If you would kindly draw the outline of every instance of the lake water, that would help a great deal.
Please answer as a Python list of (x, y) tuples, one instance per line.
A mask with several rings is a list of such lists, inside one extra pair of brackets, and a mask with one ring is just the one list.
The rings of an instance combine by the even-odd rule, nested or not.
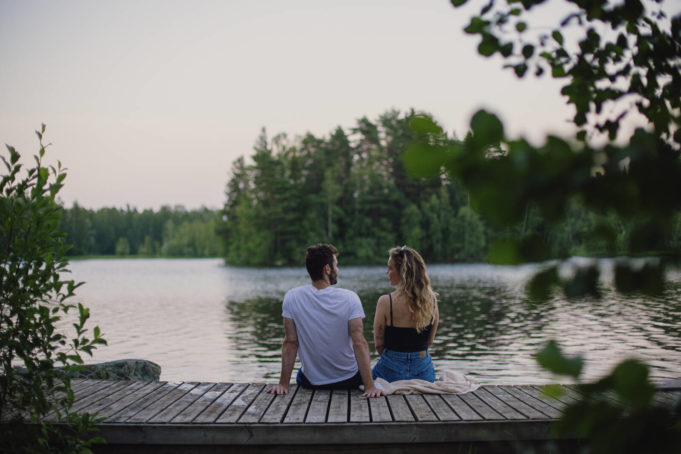
[[(110, 345), (99, 348), (87, 363), (129, 358), (147, 359), (162, 365), (162, 380), (178, 381), (277, 382), (280, 368), (280, 352), (282, 336), (281, 301), (288, 288), (309, 283), (305, 268), (248, 269), (225, 266), (220, 259), (192, 260), (135, 259), (131, 260), (88, 260), (71, 262), (69, 278), (85, 282), (72, 302), (82, 302), (91, 309), (90, 328), (98, 324)], [(651, 366), (653, 379), (681, 378), (681, 274), (669, 273), (670, 282), (664, 294), (657, 298), (615, 295), (607, 281), (607, 265), (603, 277), (604, 298), (598, 301), (554, 299), (540, 304), (529, 302), (523, 294), (524, 284), (535, 269), (531, 266), (503, 267), (482, 265), (431, 265), (428, 269), (435, 289), (440, 295), (441, 322), (431, 351), (437, 370), (454, 369), (473, 376), (484, 383), (548, 383), (557, 379), (539, 368), (532, 356), (547, 339), (557, 339), (568, 353), (582, 354), (587, 359), (585, 376), (594, 378), (607, 373), (616, 362), (627, 357), (641, 358)], [(372, 324), (376, 301), (380, 295), (391, 290), (383, 267), (343, 267), (341, 261), (338, 285), (356, 291), (361, 297), (366, 314), (365, 335), (370, 344), (374, 363)]]

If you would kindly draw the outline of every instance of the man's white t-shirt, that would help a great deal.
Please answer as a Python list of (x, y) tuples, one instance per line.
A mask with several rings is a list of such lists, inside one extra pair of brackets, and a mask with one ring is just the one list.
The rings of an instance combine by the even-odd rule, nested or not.
[(348, 320), (365, 317), (361, 302), (357, 294), (349, 290), (329, 286), (321, 290), (316, 289), (312, 284), (289, 290), (284, 297), (283, 306), (283, 317), (292, 319), (295, 323), (299, 346), (298, 353), (302, 364), (301, 369), (312, 385), (322, 385), (342, 381), (353, 377), (358, 371), (348, 326)]

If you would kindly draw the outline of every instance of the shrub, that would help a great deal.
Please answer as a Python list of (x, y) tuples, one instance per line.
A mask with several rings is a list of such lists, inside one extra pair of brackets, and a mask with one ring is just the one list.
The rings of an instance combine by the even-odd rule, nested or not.
[[(79, 284), (63, 278), (67, 270), (65, 235), (58, 228), (62, 210), (55, 199), (67, 174), (59, 162), (57, 167), (43, 165), (45, 124), (40, 129), (37, 133), (40, 143), (40, 150), (32, 167), (24, 169), (20, 155), (12, 146), (7, 146), (9, 157), (0, 156), (7, 171), (0, 183), (0, 419), (0, 452), (43, 452), (48, 451), (89, 452), (88, 446), (100, 439), (90, 438), (96, 421), (88, 414), (77, 415), (71, 409), (74, 398), (69, 377), (83, 362), (81, 353), (91, 354), (98, 344), (106, 344), (96, 326), (90, 338), (85, 325), (90, 312), (81, 304), (76, 305), (69, 302)], [(71, 339), (57, 330), (57, 324), (68, 312), (78, 310), (78, 316), (73, 325), (75, 332)], [(52, 412), (61, 421), (59, 425), (50, 424), (45, 417)]]

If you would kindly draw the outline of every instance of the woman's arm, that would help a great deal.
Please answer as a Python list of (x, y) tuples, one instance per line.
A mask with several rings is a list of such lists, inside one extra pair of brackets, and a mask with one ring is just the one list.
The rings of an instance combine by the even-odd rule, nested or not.
[(385, 300), (387, 299), (384, 294), (383, 296), (379, 297), (376, 308), (373, 329), (374, 333), (374, 337), (375, 349), (380, 355), (384, 349), (384, 336), (386, 320), (385, 311)]
[(431, 330), (430, 337), (428, 343), (428, 344), (429, 349), (434, 340), (436, 333), (439, 321), (439, 311), (437, 303), (435, 303), (433, 319), (433, 325)]

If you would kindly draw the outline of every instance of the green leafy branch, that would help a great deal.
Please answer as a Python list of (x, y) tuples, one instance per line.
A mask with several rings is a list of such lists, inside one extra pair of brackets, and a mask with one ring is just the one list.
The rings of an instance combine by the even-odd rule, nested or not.
[[(0, 181), (0, 294), (0, 417), (4, 424), (0, 425), (0, 449), (8, 452), (37, 450), (44, 451), (55, 449), (57, 445), (82, 453), (95, 439), (79, 437), (95, 429), (92, 415), (77, 415), (70, 411), (74, 399), (70, 384), (70, 374), (83, 363), (81, 353), (91, 354), (96, 346), (106, 344), (98, 327), (94, 328), (93, 337), (89, 339), (85, 325), (90, 313), (82, 304), (74, 305), (69, 300), (81, 283), (62, 279), (69, 267), (65, 256), (68, 246), (64, 241), (65, 235), (58, 228), (62, 210), (55, 198), (63, 185), (66, 174), (60, 163), (55, 167), (42, 165), (46, 147), (43, 143), (45, 124), (37, 133), (40, 143), (39, 153), (34, 157), (35, 165), (24, 170), (20, 155), (12, 146), (7, 146), (9, 156), (0, 156), (6, 170)], [(79, 313), (78, 320), (74, 323), (75, 333), (71, 340), (55, 328), (62, 317), (77, 306)], [(45, 416), (53, 411), (64, 424), (58, 428), (45, 421)], [(37, 437), (26, 423), (36, 424), (40, 429)]]
[[(573, 123), (580, 127), (577, 138), (585, 140), (590, 129), (607, 134), (611, 141), (617, 137), (622, 121), (636, 112), (645, 118), (652, 126), (655, 134), (678, 148), (681, 142), (681, 17), (677, 16), (668, 20), (660, 5), (662, 1), (629, 0), (622, 2), (611, 2), (604, 0), (559, 2), (573, 7), (558, 22), (533, 29), (526, 16), (530, 13), (557, 4), (546, 0), (491, 0), (482, 7), (478, 16), (472, 18), (464, 32), (481, 37), (478, 47), (479, 54), (488, 57), (498, 54), (507, 61), (504, 67), (512, 69), (520, 79), (530, 70), (537, 77), (547, 74), (567, 81), (561, 92), (575, 108)], [(466, 4), (467, 0), (451, 0), (456, 7)], [(650, 10), (645, 7), (658, 6)]]
[[(648, 367), (636, 359), (629, 359), (621, 362), (607, 375), (593, 383), (580, 383), (576, 388), (581, 398), (565, 406), (562, 416), (553, 429), (556, 434), (566, 437), (577, 437), (589, 440), (592, 453), (635, 453), (646, 452), (673, 453), (681, 449), (681, 400), (671, 405), (655, 399), (656, 388), (649, 379)], [(583, 367), (583, 358), (566, 356), (555, 341), (550, 341), (536, 356), (538, 363), (545, 369), (559, 375), (579, 380)], [(559, 398), (564, 391), (564, 387), (548, 385), (543, 389), (546, 395)]]

